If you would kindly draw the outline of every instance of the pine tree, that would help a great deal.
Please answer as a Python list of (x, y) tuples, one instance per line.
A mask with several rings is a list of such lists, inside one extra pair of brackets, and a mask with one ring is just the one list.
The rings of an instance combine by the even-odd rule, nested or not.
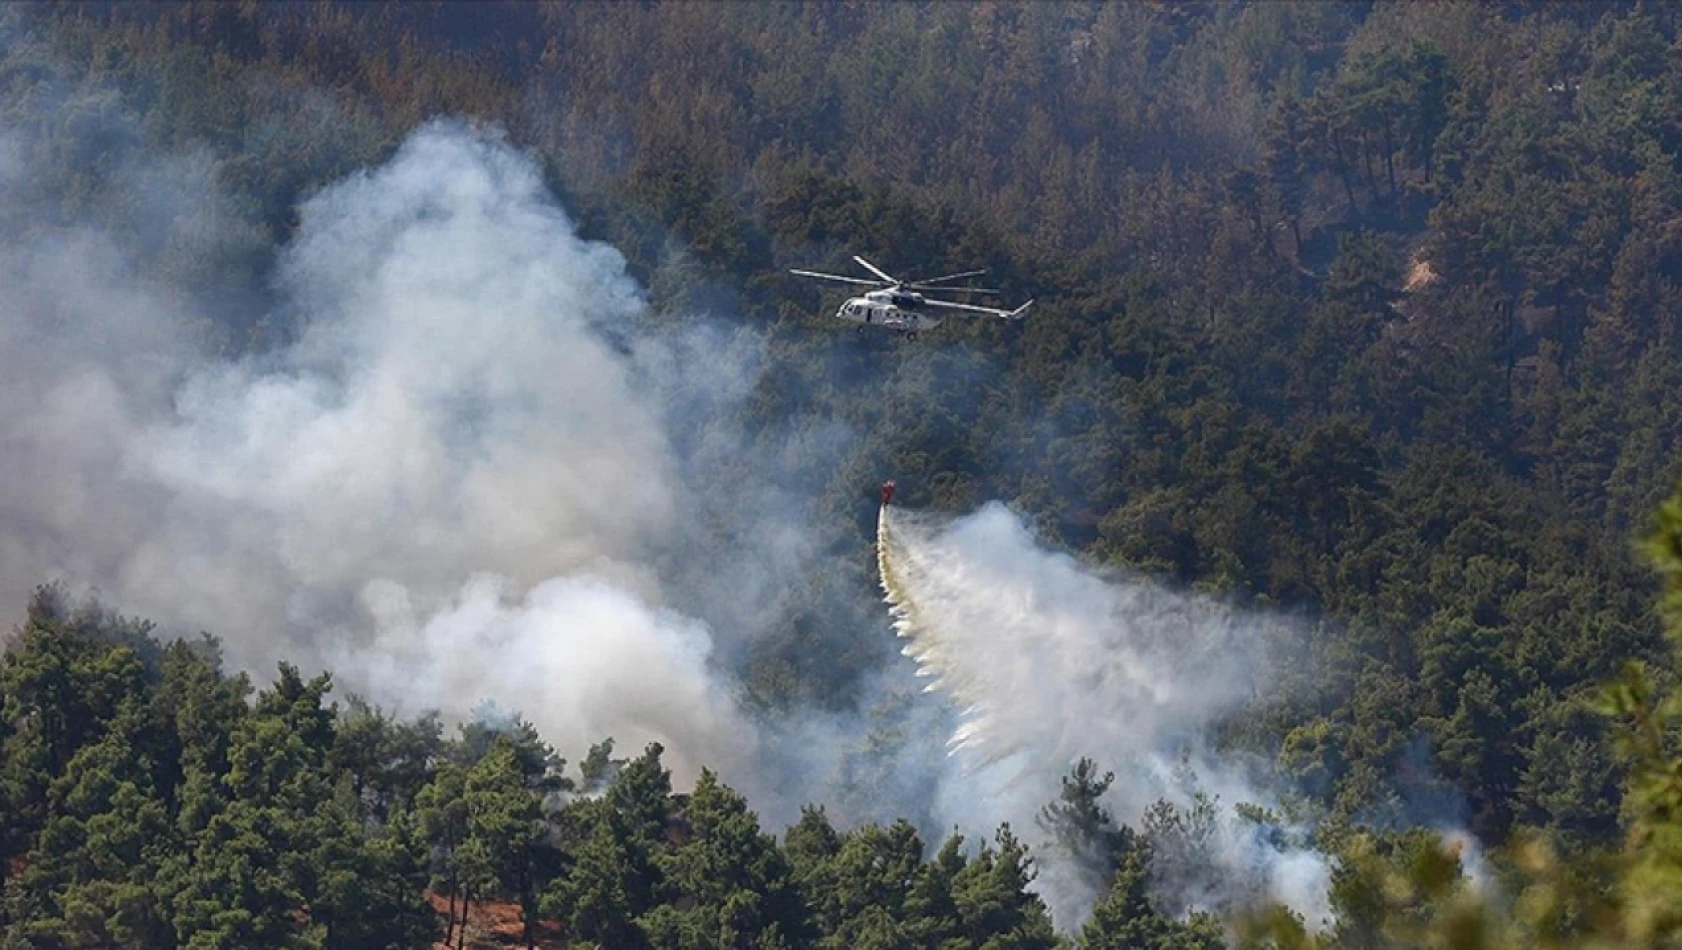
[(683, 947), (691, 944), (682, 934), (695, 933), (703, 946), (769, 947), (803, 941), (809, 926), (793, 881), (791, 867), (772, 837), (762, 834), (743, 797), (719, 783), (717, 776), (704, 768), (694, 790), (687, 798), (682, 809), (683, 841), (656, 856), (663, 880), (663, 905), (682, 908), (657, 927), (649, 926), (651, 942), (658, 947)]
[(1050, 835), (1052, 843), (1079, 871), (1087, 887), (1094, 893), (1103, 892), (1128, 851), (1135, 846), (1135, 837), (1131, 829), (1117, 825), (1101, 800), (1115, 779), (1113, 771), (1099, 776), (1094, 760), (1083, 757), (1061, 781), (1060, 799), (1043, 807), (1037, 821), (1042, 830)]
[(991, 846), (984, 844), (976, 858), (954, 875), (952, 888), (961, 934), (973, 944), (1013, 950), (1057, 947), (1057, 941), (1048, 910), (1042, 900), (1028, 888), (1035, 875), (1026, 847), (1005, 824), (999, 829)]
[(1080, 946), (1085, 950), (1217, 950), (1225, 945), (1219, 921), (1206, 914), (1194, 914), (1184, 922), (1164, 916), (1150, 900), (1150, 852), (1148, 847), (1137, 846), (1124, 856), (1108, 893), (1096, 906), (1080, 934)]

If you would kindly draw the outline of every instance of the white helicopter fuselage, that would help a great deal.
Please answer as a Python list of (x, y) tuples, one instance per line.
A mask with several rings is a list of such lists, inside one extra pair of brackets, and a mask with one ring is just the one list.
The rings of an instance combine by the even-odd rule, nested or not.
[(875, 291), (846, 300), (836, 312), (836, 318), (866, 326), (874, 326), (901, 332), (913, 333), (934, 328), (942, 323), (945, 318), (926, 311), (921, 294), (898, 291)]

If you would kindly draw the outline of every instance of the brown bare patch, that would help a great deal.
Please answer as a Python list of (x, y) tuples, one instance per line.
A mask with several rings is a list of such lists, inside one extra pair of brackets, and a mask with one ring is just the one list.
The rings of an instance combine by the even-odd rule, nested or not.
[(1428, 261), (1423, 258), (1415, 258), (1411, 264), (1403, 289), (1406, 293), (1413, 293), (1423, 289), (1436, 281), (1439, 277)]
[[(487, 900), (477, 901), (471, 903), (468, 915), (466, 946), (472, 948), (523, 947), (525, 938), (520, 905), (516, 902)], [(545, 950), (558, 950), (566, 946), (561, 926), (556, 921), (540, 919), (536, 929), (536, 946)], [(450, 902), (449, 895), (428, 891), (423, 896), (443, 920), (447, 918)], [(433, 944), (433, 950), (454, 950), (457, 938), (453, 938), (448, 945), (440, 941)], [(459, 899), (456, 906), (458, 916), (462, 913)]]

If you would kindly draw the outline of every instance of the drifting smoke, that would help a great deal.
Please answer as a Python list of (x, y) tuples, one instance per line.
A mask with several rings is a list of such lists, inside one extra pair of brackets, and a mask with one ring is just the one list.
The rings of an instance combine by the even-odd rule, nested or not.
[[(673, 518), (684, 498), (660, 393), (637, 375), (662, 359), (652, 344), (627, 356), (602, 331), (632, 322), (646, 306), (616, 250), (579, 239), (530, 160), (491, 133), (446, 121), (419, 128), (386, 164), (326, 188), (300, 206), (298, 234), (277, 262), (269, 316), (296, 330), (289, 345), (236, 361), (217, 360), (191, 343), (208, 303), (149, 271), (138, 249), (156, 237), (146, 214), (119, 214), (126, 227), (19, 227), (0, 253), (0, 403), (7, 426), (0, 434), (0, 579), (12, 599), (50, 576), (93, 587), (113, 603), (179, 631), (210, 630), (223, 639), (231, 665), (262, 672), (284, 657), (322, 663), (348, 688), (405, 713), (437, 708), (459, 715), (487, 696), (521, 712), (558, 748), (577, 751), (610, 734), (628, 749), (659, 739), (680, 782), (706, 762), (730, 774), (754, 736), (710, 662), (713, 643), (706, 625), (668, 609), (653, 565), (660, 550), (683, 540)], [(136, 158), (150, 191), (217, 208), (213, 162)], [(26, 131), (0, 127), (0, 203), (40, 205), (41, 183)], [(188, 216), (201, 227), (175, 241), (179, 255), (204, 254), (227, 234), (214, 216), (156, 215), (175, 228)], [(711, 349), (696, 364), (717, 378), (738, 354)], [(255, 325), (261, 317), (216, 313), (217, 325)]]
[[(958, 771), (947, 779), (946, 812), (959, 826), (986, 828), (1006, 820), (1019, 829), (1032, 829), (1039, 806), (1058, 795), (1058, 780), (1080, 757), (1091, 757), (1117, 774), (1105, 801), (1120, 820), (1136, 825), (1151, 803), (1164, 799), (1190, 817), (1194, 828), (1187, 854), (1164, 854), (1160, 890), (1173, 908), (1216, 907), (1267, 898), (1284, 902), (1316, 927), (1327, 920), (1330, 873), (1321, 855), (1288, 841), (1289, 836), (1221, 812), (1208, 814), (1209, 803), (1270, 805), (1272, 799), (1237, 767), (1212, 756), (1200, 743), (1203, 732), (1265, 690), (1266, 620), (1241, 615), (1210, 601), (1174, 593), (1138, 579), (1100, 579), (1070, 557), (1041, 550), (1021, 523), (999, 504), (992, 505), (945, 525), (902, 509), (883, 507), (879, 529), (880, 577), (905, 647), (932, 690), (947, 694), (963, 714), (949, 745)], [(1091, 876), (1069, 856), (1042, 847), (1040, 888), (1061, 926), (1078, 925), (1098, 897)]]

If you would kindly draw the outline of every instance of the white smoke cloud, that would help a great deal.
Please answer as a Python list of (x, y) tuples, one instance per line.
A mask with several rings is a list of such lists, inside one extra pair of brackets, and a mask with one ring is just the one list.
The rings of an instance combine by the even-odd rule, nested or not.
[(710, 632), (698, 621), (653, 607), (617, 584), (587, 574), (549, 579), (519, 597), (507, 579), (486, 575), (469, 582), (449, 606), (427, 617), (417, 613), (407, 590), (388, 582), (371, 583), (363, 596), (378, 630), (373, 642), (346, 649), (328, 648), (329, 669), (354, 669), (367, 689), (380, 696), (403, 697), (414, 709), (457, 706), (463, 696), (504, 696), (539, 726), (545, 740), (564, 750), (581, 750), (609, 735), (624, 749), (639, 749), (648, 742), (660, 741), (669, 749), (664, 761), (690, 776), (703, 765), (728, 770), (745, 764), (754, 734), (744, 727), (732, 697), (718, 685), (708, 664), (712, 646)]
[[(0, 429), (0, 579), (14, 618), (32, 587), (54, 576), (112, 586), (128, 551), (156, 525), (157, 488), (122, 478), (123, 458), (143, 420), (167, 410), (170, 392), (180, 367), (196, 356), (187, 340), (188, 304), (136, 273), (130, 256), (110, 236), (95, 230), (47, 225), (14, 231), (0, 246)], [(35, 184), (26, 171), (15, 170), (0, 186), (0, 207), (22, 203)]]
[(172, 536), (147, 551), (136, 586), (155, 591), (165, 604), (193, 603), (198, 584), (171, 585), (167, 559), (177, 547), (214, 551), (241, 586), (253, 575), (279, 578), (278, 588), (310, 597), (344, 595), (372, 578), (397, 582), (434, 605), (476, 571), (492, 571), (527, 585), (583, 565), (631, 558), (666, 526), (672, 512), (670, 461), (655, 414), (633, 387), (627, 368), (590, 329), (590, 322), (623, 320), (642, 304), (615, 251), (577, 240), (528, 159), (492, 138), (446, 123), (418, 130), (386, 166), (327, 189), (302, 206), (300, 234), (281, 262), (279, 288), (304, 329), (297, 344), (260, 362), (197, 369), (178, 392), (176, 416), (142, 433), (130, 458), (132, 469), (172, 489)]
[[(1265, 646), (1269, 619), (1239, 614), (1211, 600), (1176, 593), (1142, 579), (1098, 576), (1068, 556), (1039, 548), (1022, 522), (996, 502), (945, 525), (900, 509), (884, 510), (881, 571), (906, 649), (933, 690), (949, 695), (964, 715), (951, 741), (955, 768), (942, 797), (948, 819), (963, 827), (984, 829), (1005, 820), (1031, 834), (1040, 805), (1057, 797), (1059, 778), (1082, 756), (1117, 774), (1105, 800), (1118, 819), (1137, 826), (1145, 810), (1159, 799), (1190, 810), (1197, 789), (1229, 808), (1241, 802), (1269, 806), (1274, 800), (1235, 765), (1213, 756), (1202, 743), (1207, 729), (1266, 689)], [(1329, 870), (1320, 854), (1274, 841), (1228, 812), (1217, 816), (1195, 874), (1160, 882), (1179, 906), (1214, 906), (1264, 894), (1287, 903), (1316, 926), (1328, 917)], [(1042, 891), (1062, 927), (1078, 925), (1098, 897), (1089, 879), (1052, 850), (1042, 850)]]
[[(632, 321), (646, 305), (616, 250), (579, 239), (531, 160), (486, 130), (437, 121), (415, 131), (388, 163), (324, 189), (301, 205), (298, 234), (279, 259), (272, 306), (298, 332), (292, 344), (235, 362), (210, 358), (196, 342), (208, 312), (191, 288), (147, 268), (146, 245), (163, 239), (175, 260), (203, 259), (226, 235), (231, 219), (149, 201), (99, 224), (51, 229), (0, 246), (0, 402), (7, 424), (0, 432), (0, 579), (15, 606), (34, 584), (56, 577), (95, 588), (112, 604), (180, 631), (206, 628), (223, 639), (230, 664), (265, 674), (279, 658), (327, 666), (345, 688), (412, 713), (435, 705), (460, 716), (485, 697), (524, 713), (547, 739), (571, 754), (610, 734), (626, 748), (661, 740), (680, 782), (705, 763), (730, 771), (754, 736), (710, 662), (711, 636), (704, 624), (664, 608), (653, 555), (679, 538), (673, 522), (682, 494), (660, 392), (638, 376), (657, 356), (626, 357), (600, 332)], [(202, 158), (135, 157), (138, 177), (216, 207), (215, 165)], [(0, 196), (43, 203), (28, 129), (0, 127)], [(253, 322), (259, 315), (209, 311), (221, 326)], [(706, 354), (708, 373), (729, 373), (719, 353)]]

